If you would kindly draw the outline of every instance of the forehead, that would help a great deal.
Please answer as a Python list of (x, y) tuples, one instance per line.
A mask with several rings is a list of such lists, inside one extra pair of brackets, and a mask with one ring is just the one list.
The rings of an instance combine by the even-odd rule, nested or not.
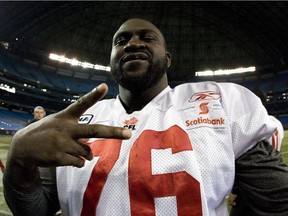
[(114, 36), (114, 38), (121, 34), (126, 33), (130, 33), (132, 34), (136, 32), (142, 32), (144, 31), (149, 32), (153, 32), (160, 36), (162, 39), (163, 37), (163, 36), (159, 29), (156, 26), (149, 22), (145, 20), (137, 19), (132, 19), (123, 23), (117, 31)]

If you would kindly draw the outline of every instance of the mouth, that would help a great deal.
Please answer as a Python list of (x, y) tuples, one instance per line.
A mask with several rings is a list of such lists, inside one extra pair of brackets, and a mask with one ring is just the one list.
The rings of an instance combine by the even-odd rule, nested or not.
[(148, 55), (146, 53), (140, 52), (136, 52), (138, 53), (129, 53), (124, 55), (121, 61), (124, 63), (130, 61), (138, 60), (142, 60), (143, 61), (148, 60)]

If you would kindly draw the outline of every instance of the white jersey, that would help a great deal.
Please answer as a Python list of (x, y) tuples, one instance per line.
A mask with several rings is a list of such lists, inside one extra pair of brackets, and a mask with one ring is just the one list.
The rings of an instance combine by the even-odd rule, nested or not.
[(90, 139), (89, 144), (95, 158), (91, 161), (86, 161), (84, 168), (68, 167), (57, 167), (57, 185), (60, 204), (64, 216), (74, 216), (78, 215), (87, 216), (103, 215), (112, 216), (161, 216), (187, 215), (194, 216), (224, 216), (228, 214), (225, 197), (231, 190), (234, 180), (235, 169), (234, 164), (235, 159), (248, 150), (259, 141), (269, 138), (276, 129), (270, 122), (268, 115), (260, 100), (252, 92), (238, 85), (229, 83), (202, 82), (198, 83), (183, 84), (173, 89), (167, 87), (140, 111), (136, 111), (131, 114), (127, 114), (118, 97), (114, 99), (100, 101), (88, 110), (80, 119), (79, 123), (101, 124), (125, 127), (132, 129), (132, 137), (128, 140), (104, 139)]
[(273, 147), (277, 150), (280, 151), (281, 149), (282, 139), (283, 141), (284, 135), (284, 129), (282, 124), (279, 120), (272, 116), (269, 116), (271, 121), (275, 124), (277, 128), (276, 130), (269, 139), (270, 140), (268, 140)]

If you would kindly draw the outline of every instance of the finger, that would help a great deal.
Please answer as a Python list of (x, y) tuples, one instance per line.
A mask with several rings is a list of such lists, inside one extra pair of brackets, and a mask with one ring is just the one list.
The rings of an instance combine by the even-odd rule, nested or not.
[(85, 160), (80, 157), (78, 157), (74, 155), (68, 154), (64, 154), (60, 164), (58, 165), (63, 166), (73, 166), (78, 167), (80, 168), (84, 166), (85, 162)]
[(79, 124), (76, 126), (72, 128), (71, 134), (73, 134), (74, 138), (106, 138), (125, 139), (129, 139), (131, 136), (131, 131), (128, 129), (120, 127), (108, 126), (99, 124), (89, 125)]
[(80, 138), (76, 141), (83, 144), (84, 144), (88, 142), (89, 140), (89, 138)]
[[(77, 157), (82, 157), (80, 158), (91, 160), (93, 159), (93, 155), (90, 147), (86, 144), (84, 144), (79, 141), (80, 139), (77, 140), (69, 139), (65, 142), (70, 144), (65, 145), (62, 145), (63, 150), (62, 148), (61, 152), (65, 154), (67, 153), (71, 155), (73, 155)], [(61, 161), (61, 158), (60, 159)]]
[(105, 96), (108, 90), (108, 87), (104, 82), (97, 87), (95, 88), (90, 92), (86, 94), (73, 103), (65, 109), (65, 112), (76, 117), (80, 117), (87, 109), (93, 105), (98, 101)]
[(74, 152), (71, 152), (71, 154), (76, 154), (76, 156), (82, 157), (86, 159), (91, 160), (93, 159), (93, 155), (90, 147), (86, 144), (84, 144), (80, 142), (79, 141), (76, 145), (76, 148)]

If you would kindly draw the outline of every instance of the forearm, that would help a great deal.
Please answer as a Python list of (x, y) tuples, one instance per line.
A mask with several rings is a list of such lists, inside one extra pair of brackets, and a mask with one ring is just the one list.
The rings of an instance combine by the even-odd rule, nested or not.
[[(6, 170), (3, 177), (3, 190), (6, 201), (10, 209), (15, 216), (22, 215), (33, 216), (37, 215), (42, 216), (52, 215), (59, 207), (56, 189), (52, 189), (53, 187), (56, 188), (55, 178), (56, 178), (54, 173), (50, 174), (45, 173), (44, 171), (40, 172), (38, 167), (22, 161), (16, 156), (15, 152), (17, 152), (14, 148), (14, 144), (12, 141), (10, 148), (7, 158)], [(41, 178), (41, 173), (43, 177), (43, 182)]]
[[(39, 173), (38, 167), (29, 162), (21, 157), (23, 153), (22, 141), (18, 138), (20, 133), (20, 137), (23, 132), (20, 129), (14, 136), (10, 145), (10, 148), (7, 156), (6, 171), (10, 181), (16, 184), (16, 185), (20, 185), (24, 187), (29, 187), (33, 185), (40, 178)], [(18, 141), (19, 143), (16, 142)]]
[(52, 215), (59, 209), (59, 205), (57, 195), (56, 185), (49, 178), (43, 181), (46, 185), (42, 185), (42, 181), (39, 177), (32, 185), (28, 187), (22, 186), (17, 184), (11, 180), (11, 175), (7, 171), (3, 177), (3, 184), (4, 188), (3, 190), (6, 201), (14, 216), (22, 215), (33, 216), (37, 215), (38, 216), (45, 216)]

